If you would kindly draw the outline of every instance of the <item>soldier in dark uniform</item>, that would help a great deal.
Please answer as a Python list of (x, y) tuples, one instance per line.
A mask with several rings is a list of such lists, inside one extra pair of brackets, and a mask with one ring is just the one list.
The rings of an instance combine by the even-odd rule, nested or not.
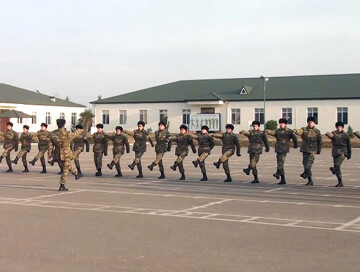
[(28, 132), (29, 128), (29, 126), (25, 125), (23, 127), (23, 132), (20, 137), (19, 140), (21, 144), (21, 149), (14, 160), (13, 159), (12, 163), (17, 164), (18, 160), (21, 158), (23, 163), (24, 169), (22, 172), (25, 173), (29, 172), (26, 157), (27, 157), (27, 153), (29, 153), (31, 149), (31, 144), (33, 136)]
[(8, 168), (7, 172), (13, 172), (12, 167), (11, 159), (10, 156), (10, 152), (14, 149), (16, 153), (18, 150), (18, 142), (19, 138), (18, 137), (18, 133), (13, 130), (13, 123), (11, 122), (7, 122), (7, 129), (3, 132), (0, 133), (0, 135), (4, 137), (4, 151), (0, 157), (0, 164), (3, 158), (5, 158), (8, 166)]
[(192, 162), (196, 168), (199, 164), (202, 173), (203, 175), (202, 179), (199, 180), (202, 181), (206, 181), (208, 180), (205, 166), (205, 160), (209, 155), (215, 144), (214, 145), (214, 140), (212, 136), (208, 134), (209, 129), (208, 126), (202, 126), (201, 129), (201, 133), (197, 135), (195, 134), (190, 134), (190, 138), (191, 137), (199, 142), (198, 153), (199, 157), (194, 161)]
[(179, 167), (179, 171), (181, 174), (180, 180), (185, 180), (185, 173), (183, 165), (183, 161), (184, 159), (188, 154), (188, 146), (190, 145), (192, 150), (194, 154), (196, 153), (196, 149), (192, 139), (187, 133), (188, 129), (186, 125), (181, 125), (180, 128), (180, 134), (179, 134), (175, 136), (171, 136), (169, 139), (177, 143), (177, 146), (175, 151), (175, 155), (177, 155), (177, 159), (175, 160), (174, 165), (170, 167), (173, 171), (176, 171), (176, 168)]
[(307, 117), (308, 126), (300, 129), (294, 129), (294, 132), (302, 138), (302, 144), (300, 152), (304, 153), (303, 154), (303, 160), (304, 172), (300, 176), (305, 179), (308, 179), (306, 186), (310, 186), (313, 185), (312, 174), (311, 169), (315, 158), (315, 154), (320, 154), (322, 146), (322, 139), (321, 134), (319, 130), (315, 128), (315, 123), (316, 121), (314, 117)]
[(114, 176), (116, 177), (120, 177), (122, 176), (120, 164), (120, 160), (121, 156), (124, 154), (125, 148), (123, 147), (126, 147), (126, 153), (130, 153), (130, 148), (129, 143), (127, 137), (122, 133), (124, 129), (120, 126), (115, 127), (116, 133), (114, 134), (105, 134), (105, 136), (113, 142), (113, 159), (110, 164), (106, 164), (111, 171), (114, 165), (115, 165), (117, 172), (118, 173)]
[[(86, 152), (88, 152), (90, 151), (90, 147), (89, 142), (87, 138), (84, 134), (80, 134), (80, 135), (73, 138), (71, 145), (71, 150), (72, 148), (74, 162), (79, 176), (82, 177), (83, 175), (81, 170), (79, 158), (80, 154), (84, 151), (84, 145), (86, 145)], [(76, 131), (78, 131), (83, 130), (83, 129), (82, 125), (79, 124), (75, 126)]]
[(97, 172), (96, 171), (95, 176), (102, 176), (102, 161), (103, 155), (107, 157), (108, 145), (108, 140), (104, 132), (103, 131), (103, 124), (97, 124), (96, 126), (97, 130), (94, 134), (90, 136), (94, 141), (93, 151), (94, 153), (94, 161)]
[(133, 150), (135, 153), (135, 158), (133, 161), (133, 163), (128, 165), (128, 167), (132, 170), (134, 170), (135, 165), (137, 166), (139, 174), (135, 177), (138, 178), (143, 178), (143, 176), (141, 160), (142, 155), (146, 152), (146, 143), (148, 139), (148, 133), (144, 130), (145, 124), (142, 120), (137, 123), (138, 129), (133, 131), (125, 130), (123, 132), (133, 137), (135, 141), (133, 146)]
[(256, 121), (253, 121), (252, 124), (253, 130), (249, 130), (247, 131), (243, 130), (239, 133), (248, 137), (249, 141), (248, 151), (250, 159), (250, 163), (248, 167), (248, 168), (242, 170), (249, 176), (251, 169), (254, 177), (254, 180), (250, 183), (259, 183), (257, 167), (256, 166), (258, 162), (263, 150), (263, 146), (265, 145), (265, 152), (269, 152), (270, 149), (268, 140), (265, 132), (260, 130), (260, 122)]
[(341, 165), (345, 158), (350, 159), (351, 157), (351, 147), (350, 138), (348, 134), (344, 130), (344, 122), (337, 122), (335, 125), (336, 129), (335, 131), (326, 133), (326, 136), (331, 139), (333, 145), (332, 152), (334, 167), (330, 167), (330, 171), (337, 177), (338, 181), (337, 187), (343, 187), (341, 171)]
[(284, 165), (286, 156), (289, 151), (290, 144), (290, 140), (294, 141), (293, 142), (294, 148), (298, 148), (298, 142), (296, 137), (294, 133), (291, 129), (287, 128), (288, 120), (280, 118), (279, 121), (279, 128), (275, 130), (266, 130), (267, 135), (275, 136), (276, 140), (275, 149), (277, 161), (277, 171), (273, 176), (277, 179), (282, 178), (278, 184), (286, 184), (285, 174), (284, 169)]
[[(155, 146), (156, 157), (152, 164), (147, 167), (149, 168), (151, 172), (155, 166), (159, 164), (159, 170), (161, 175), (157, 178), (161, 179), (165, 178), (164, 172), (164, 168), (162, 159), (165, 153), (166, 152), (171, 150), (171, 141), (169, 140), (170, 134), (166, 128), (166, 124), (162, 121), (161, 120), (158, 124), (159, 128), (160, 129), (155, 132), (156, 145)], [(153, 146), (152, 139), (152, 134), (149, 139), (152, 146)]]
[(34, 166), (36, 162), (36, 161), (40, 159), (42, 166), (43, 169), (41, 173), (47, 173), (46, 169), (45, 154), (49, 149), (53, 149), (52, 143), (51, 140), (51, 134), (47, 129), (48, 125), (46, 123), (42, 123), (41, 125), (41, 129), (37, 132), (36, 133), (32, 133), (33, 136), (38, 138), (39, 142), (38, 143), (38, 148), (39, 152), (38, 153), (29, 163)]
[(218, 138), (222, 140), (222, 155), (217, 162), (212, 163), (217, 167), (215, 168), (219, 169), (222, 162), (223, 168), (225, 173), (227, 177), (224, 181), (225, 182), (232, 182), (232, 179), (230, 174), (229, 163), (228, 161), (231, 156), (234, 155), (235, 149), (236, 147), (236, 154), (237, 156), (241, 156), (240, 151), (240, 144), (238, 138), (233, 132), (234, 127), (232, 124), (228, 124), (224, 127), (226, 128), (226, 132), (221, 134), (213, 134), (212, 136), (216, 138)]

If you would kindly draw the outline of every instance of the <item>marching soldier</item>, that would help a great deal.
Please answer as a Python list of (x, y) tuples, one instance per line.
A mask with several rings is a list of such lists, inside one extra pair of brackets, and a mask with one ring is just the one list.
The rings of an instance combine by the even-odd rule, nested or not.
[(87, 136), (95, 141), (94, 142), (93, 150), (94, 154), (94, 161), (97, 172), (96, 171), (95, 176), (102, 176), (102, 161), (103, 155), (107, 157), (108, 145), (108, 140), (104, 132), (103, 131), (103, 124), (98, 124), (96, 125), (97, 131), (93, 135)]
[(46, 122), (41, 124), (41, 129), (37, 132), (36, 133), (32, 133), (33, 136), (38, 137), (39, 142), (38, 143), (38, 148), (39, 152), (38, 153), (29, 163), (34, 166), (36, 162), (36, 161), (40, 159), (41, 163), (43, 169), (41, 173), (47, 173), (46, 168), (45, 155), (46, 151), (50, 150), (53, 148), (51, 140), (51, 135), (49, 131), (47, 131), (48, 124), (47, 126)]
[(237, 156), (241, 156), (240, 151), (240, 145), (239, 141), (237, 137), (233, 132), (234, 127), (232, 124), (228, 124), (224, 127), (226, 128), (226, 132), (222, 134), (216, 134), (212, 135), (213, 137), (218, 138), (222, 140), (222, 155), (217, 162), (212, 163), (217, 167), (215, 168), (219, 169), (222, 162), (223, 168), (227, 177), (224, 181), (225, 182), (232, 182), (232, 179), (230, 173), (229, 165), (228, 161), (231, 156), (234, 155), (235, 150), (236, 148), (236, 154)]
[(10, 152), (14, 149), (16, 153), (18, 150), (18, 133), (13, 130), (13, 123), (11, 122), (7, 122), (7, 128), (4, 132), (0, 132), (0, 135), (4, 137), (4, 144), (3, 146), (5, 150), (4, 151), (0, 157), (0, 164), (3, 158), (5, 158), (8, 166), (8, 168), (7, 172), (13, 172), (11, 160), (10, 156)]
[(178, 180), (185, 180), (185, 171), (183, 166), (183, 162), (184, 158), (188, 155), (188, 146), (190, 145), (192, 150), (194, 154), (196, 153), (196, 149), (192, 139), (187, 133), (188, 129), (186, 125), (181, 125), (180, 128), (180, 134), (179, 134), (175, 136), (171, 136), (169, 139), (176, 142), (177, 146), (175, 151), (175, 155), (177, 155), (177, 158), (174, 163), (170, 168), (174, 171), (176, 171), (176, 168), (179, 167), (179, 171), (181, 175), (180, 179)]
[(31, 148), (31, 144), (33, 136), (28, 132), (29, 128), (29, 126), (28, 125), (24, 125), (23, 128), (23, 132), (20, 137), (19, 140), (21, 144), (21, 149), (14, 160), (10, 162), (17, 164), (18, 160), (21, 158), (23, 163), (24, 169), (22, 172), (24, 173), (28, 173), (29, 172), (26, 158), (27, 157), (27, 153), (30, 152)]
[(306, 186), (313, 186), (312, 174), (311, 169), (315, 158), (315, 154), (321, 154), (322, 142), (321, 134), (319, 130), (315, 128), (315, 123), (316, 121), (314, 117), (308, 117), (307, 120), (308, 126), (300, 129), (294, 129), (294, 132), (302, 138), (302, 144), (300, 152), (304, 153), (303, 154), (303, 160), (304, 172), (300, 176), (305, 179), (308, 179)]
[[(149, 168), (151, 172), (155, 166), (159, 164), (159, 170), (161, 175), (157, 178), (161, 179), (165, 178), (164, 172), (164, 168), (162, 159), (166, 151), (170, 151), (171, 149), (171, 141), (169, 140), (170, 134), (166, 128), (166, 124), (162, 121), (161, 120), (158, 124), (159, 128), (160, 129), (155, 132), (156, 145), (155, 146), (156, 157), (152, 164), (147, 167)], [(152, 146), (153, 146), (152, 140), (151, 136), (149, 139)]]
[(70, 144), (73, 138), (83, 133), (83, 130), (78, 130), (74, 132), (66, 132), (65, 125), (66, 121), (63, 119), (56, 119), (58, 129), (56, 133), (52, 133), (51, 139), (55, 146), (58, 147), (60, 156), (59, 156), (64, 168), (62, 176), (61, 174), (59, 191), (69, 191), (65, 186), (67, 179), (68, 172), (72, 173), (75, 176), (76, 180), (80, 178), (76, 169), (71, 165), (72, 155)]
[(63, 162), (64, 161), (60, 160), (60, 147), (54, 144), (53, 140), (52, 139), (56, 139), (52, 137), (55, 134), (59, 133), (59, 129), (55, 129), (57, 130), (52, 131), (51, 136), (51, 141), (53, 147), (51, 150), (49, 147), (48, 152), (48, 157), (53, 159), (49, 160), (48, 161), (48, 162), (52, 167), (56, 161), (57, 162), (60, 169), (60, 172), (56, 173), (62, 176), (64, 168)]
[(135, 153), (135, 157), (132, 164), (129, 164), (128, 167), (132, 170), (134, 170), (136, 164), (139, 174), (135, 177), (138, 178), (143, 178), (143, 176), (141, 160), (142, 155), (146, 152), (146, 144), (148, 137), (148, 133), (144, 130), (145, 124), (142, 120), (137, 123), (138, 129), (133, 131), (125, 130), (124, 131), (126, 134), (133, 137), (135, 141), (133, 146), (133, 150)]
[(250, 163), (246, 169), (243, 169), (243, 171), (247, 176), (248, 174), (249, 176), (251, 169), (254, 177), (254, 180), (250, 183), (259, 183), (258, 177), (257, 164), (263, 151), (263, 147), (265, 144), (265, 152), (269, 152), (270, 149), (268, 140), (265, 132), (260, 130), (260, 122), (256, 121), (253, 121), (252, 124), (253, 129), (247, 131), (243, 130), (239, 133), (248, 137), (249, 141), (248, 151), (250, 159)]
[(215, 144), (214, 145), (214, 140), (212, 136), (208, 134), (209, 129), (208, 126), (202, 126), (201, 129), (201, 134), (197, 135), (193, 134), (190, 134), (190, 138), (191, 137), (199, 142), (198, 153), (199, 157), (196, 160), (192, 162), (196, 168), (199, 164), (202, 173), (203, 175), (202, 179), (199, 180), (202, 181), (206, 181), (208, 180), (206, 172), (205, 164), (205, 160), (209, 155)]
[[(82, 134), (73, 138), (71, 145), (71, 150), (72, 148), (74, 162), (79, 176), (82, 177), (83, 175), (80, 167), (80, 163), (79, 158), (80, 154), (84, 151), (84, 145), (86, 145), (86, 152), (89, 152), (90, 148), (89, 142), (87, 139), (87, 137)], [(78, 131), (83, 130), (83, 126), (79, 124), (75, 126), (76, 131)]]
[(348, 134), (344, 130), (344, 122), (337, 122), (335, 125), (336, 129), (335, 131), (326, 133), (326, 136), (331, 139), (333, 145), (332, 152), (334, 167), (330, 167), (330, 171), (338, 178), (338, 184), (334, 187), (343, 187), (341, 171), (341, 165), (345, 158), (345, 157), (349, 160), (351, 157), (351, 147), (350, 138)]
[(113, 142), (113, 159), (110, 164), (106, 164), (111, 171), (114, 165), (115, 165), (117, 172), (118, 173), (114, 176), (116, 177), (120, 177), (122, 176), (120, 164), (120, 159), (123, 154), (125, 149), (124, 146), (126, 147), (126, 153), (130, 153), (130, 148), (129, 143), (127, 137), (122, 133), (124, 129), (120, 126), (115, 127), (116, 133), (114, 134), (108, 135), (110, 134), (105, 134), (105, 136)]
[(291, 139), (293, 142), (294, 148), (298, 148), (298, 143), (297, 138), (294, 133), (291, 129), (287, 128), (288, 120), (280, 118), (279, 121), (279, 128), (275, 130), (266, 130), (267, 135), (275, 136), (276, 140), (275, 149), (277, 161), (277, 171), (273, 176), (277, 179), (282, 178), (278, 184), (286, 184), (284, 169), (284, 165), (286, 156), (289, 151), (290, 141)]

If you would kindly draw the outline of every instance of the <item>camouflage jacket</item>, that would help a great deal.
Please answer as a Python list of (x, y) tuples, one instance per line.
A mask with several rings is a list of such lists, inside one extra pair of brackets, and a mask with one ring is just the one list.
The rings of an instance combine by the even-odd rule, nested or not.
[(48, 130), (42, 131), (40, 130), (35, 133), (32, 133), (33, 136), (37, 137), (39, 141), (38, 144), (38, 149), (41, 150), (45, 150), (52, 149), (51, 134)]
[(170, 147), (171, 149), (171, 141), (169, 140), (170, 134), (168, 131), (169, 130), (163, 129), (165, 130), (158, 130), (153, 134), (152, 134), (150, 139), (148, 140), (152, 141), (151, 137), (152, 138), (154, 137), (156, 141), (155, 150), (156, 153), (165, 153)]
[(86, 150), (88, 153), (90, 146), (89, 142), (86, 136), (82, 134), (79, 135), (73, 138), (71, 145), (72, 151), (79, 150), (83, 151), (84, 150), (84, 146), (86, 143)]
[(277, 153), (285, 154), (289, 152), (290, 142), (290, 140), (293, 140), (294, 148), (298, 148), (298, 143), (297, 138), (293, 131), (291, 129), (287, 128), (283, 129), (279, 128), (274, 131), (275, 130), (266, 130), (267, 134), (273, 136), (276, 138), (275, 151)]
[(354, 135), (358, 137), (359, 139), (360, 137), (360, 131), (356, 131), (355, 133), (354, 131)]
[(189, 150), (188, 147), (190, 145), (192, 149), (193, 153), (196, 153), (196, 149), (192, 139), (188, 134), (178, 134), (178, 135), (170, 137), (170, 140), (176, 142), (177, 144), (176, 150), (175, 151), (175, 155), (179, 156), (182, 152), (186, 152), (186, 156), (187, 155)]
[(138, 152), (145, 152), (146, 150), (146, 143), (148, 139), (148, 134), (147, 132), (143, 130), (141, 131), (137, 129), (137, 130), (132, 131), (126, 130), (123, 132), (133, 137), (135, 141), (133, 147), (133, 151)]
[(17, 149), (18, 147), (18, 143), (19, 139), (18, 137), (18, 133), (12, 130), (5, 130), (5, 131), (0, 133), (0, 135), (4, 137), (4, 146), (3, 144), (4, 149), (11, 148)]
[(198, 141), (199, 145), (198, 151), (198, 155), (200, 155), (207, 152), (209, 155), (214, 146), (215, 145), (213, 137), (207, 133), (205, 134), (199, 133), (201, 134), (189, 134), (190, 137)]
[(238, 137), (233, 133), (228, 133), (226, 132), (222, 134), (213, 134), (213, 137), (218, 138), (222, 140), (222, 153), (226, 153), (225, 152), (230, 150), (233, 152), (235, 152), (235, 147), (236, 149), (236, 153), (239, 154), (240, 154), (240, 143)]
[(72, 140), (76, 137), (84, 133), (84, 131), (82, 130), (78, 130), (74, 132), (67, 132), (65, 128), (61, 128), (52, 132), (51, 140), (56, 148), (58, 148), (60, 153), (60, 159), (61, 161), (65, 161), (67, 159), (72, 159), (72, 153), (70, 145)]
[(322, 146), (322, 139), (320, 131), (314, 127), (315, 128), (309, 128), (308, 126), (300, 129), (294, 129), (294, 131), (297, 135), (301, 136), (303, 142), (302, 143), (301, 149), (300, 151), (304, 153), (309, 153), (316, 152), (320, 154)]
[(258, 130), (257, 131), (253, 130), (249, 130), (247, 131), (243, 130), (239, 133), (245, 135), (249, 140), (248, 153), (262, 154), (264, 145), (266, 150), (269, 150), (269, 144), (266, 133), (264, 131)]
[(332, 156), (337, 156), (343, 154), (346, 156), (350, 156), (351, 158), (351, 146), (350, 139), (349, 135), (345, 132), (344, 131), (340, 133), (337, 131), (332, 131), (334, 132), (329, 132), (325, 134), (325, 135), (331, 139), (333, 145), (332, 152)]
[(96, 132), (90, 137), (92, 137), (94, 141), (93, 152), (106, 153), (107, 153), (108, 147), (108, 141), (107, 137), (106, 137), (104, 132), (98, 133), (100, 132)]
[(27, 150), (29, 153), (31, 149), (31, 144), (33, 136), (29, 133), (28, 132), (26, 133), (22, 133), (19, 139), (19, 140), (21, 144), (21, 149), (23, 150)]
[(130, 148), (129, 144), (128, 139), (126, 136), (122, 134), (118, 135), (114, 133), (112, 134), (105, 134), (105, 136), (113, 142), (113, 154), (117, 154), (118, 153), (122, 155), (124, 154), (125, 148), (126, 146), (126, 152), (128, 153), (130, 152)]

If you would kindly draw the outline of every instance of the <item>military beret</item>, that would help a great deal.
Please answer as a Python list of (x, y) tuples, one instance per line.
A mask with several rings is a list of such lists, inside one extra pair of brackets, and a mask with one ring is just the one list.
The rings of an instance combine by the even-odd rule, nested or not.
[(188, 127), (186, 125), (182, 125), (181, 124), (180, 129), (183, 129), (188, 130)]
[(286, 119), (282, 118), (279, 119), (279, 125), (281, 123), (288, 124), (288, 121)]
[(79, 124), (75, 126), (75, 129), (83, 129), (83, 126), (80, 124)]
[(166, 125), (164, 121), (160, 121), (158, 124), (158, 126), (162, 125), (166, 127)]
[(41, 127), (46, 127), (47, 129), (48, 125), (45, 123), (41, 123)]
[(205, 130), (209, 131), (209, 127), (205, 125), (201, 127), (201, 130), (205, 129)]
[(336, 127), (340, 126), (344, 128), (344, 123), (342, 122), (336, 122), (335, 127), (338, 128)]
[(58, 127), (61, 128), (62, 127), (66, 124), (66, 120), (64, 119), (57, 119), (56, 122)]
[(226, 129), (230, 129), (233, 130), (234, 128), (235, 127), (231, 124), (227, 124), (225, 127)]
[(103, 128), (103, 124), (100, 124), (100, 123), (96, 125), (96, 128)]
[(13, 123), (11, 122), (7, 122), (7, 124), (5, 125), (13, 127)]
[(260, 122), (258, 121), (253, 121), (252, 124), (252, 126), (256, 125), (260, 126)]
[(123, 130), (122, 126), (116, 126), (115, 130), (118, 130), (123, 131)]
[(316, 123), (316, 119), (314, 117), (310, 116), (307, 118), (307, 122), (311, 122), (311, 121)]
[(28, 125), (24, 125), (23, 128), (29, 130), (29, 126)]
[(138, 126), (141, 125), (144, 127), (145, 127), (145, 123), (143, 121), (139, 121), (137, 124)]

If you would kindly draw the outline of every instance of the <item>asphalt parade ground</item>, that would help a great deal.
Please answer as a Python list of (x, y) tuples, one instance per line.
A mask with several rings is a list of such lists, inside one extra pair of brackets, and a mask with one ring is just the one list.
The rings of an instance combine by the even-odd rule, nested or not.
[[(69, 192), (58, 192), (59, 168), (48, 166), (48, 174), (40, 174), (41, 168), (39, 160), (34, 168), (30, 165), (30, 173), (22, 174), (23, 167), (21, 161), (14, 167), (14, 173), (4, 173), (7, 169), (5, 159), (0, 165), (0, 213), (1, 217), (0, 238), (0, 271), (208, 271), (360, 271), (360, 150), (354, 148), (352, 159), (344, 161), (342, 169), (344, 188), (335, 188), (336, 178), (328, 169), (332, 164), (331, 149), (325, 149), (316, 157), (313, 172), (315, 186), (309, 187), (303, 185), (307, 182), (298, 175), (303, 172), (301, 152), (292, 149), (288, 155), (285, 166), (287, 185), (277, 185), (277, 180), (271, 176), (276, 171), (276, 160), (273, 148), (261, 156), (258, 166), (260, 184), (251, 184), (252, 176), (246, 176), (241, 170), (248, 165), (248, 155), (244, 147), (241, 157), (231, 156), (230, 165), (233, 183), (223, 183), (225, 175), (221, 167), (218, 171), (212, 164), (220, 157), (221, 147), (216, 147), (206, 161), (209, 181), (199, 182), (202, 176), (199, 168), (194, 168), (191, 162), (197, 156), (191, 153), (185, 160), (186, 181), (179, 181), (180, 174), (169, 169), (175, 159), (174, 148), (164, 156), (166, 180), (158, 180), (159, 173), (157, 166), (152, 173), (146, 167), (155, 157), (153, 149), (148, 146), (148, 150), (143, 157), (144, 179), (136, 179), (137, 171), (131, 171), (127, 166), (133, 159), (135, 153), (125, 154), (121, 160), (123, 178), (115, 178), (115, 170), (111, 171), (105, 165), (111, 161), (111, 153), (103, 161), (103, 177), (94, 177), (95, 172), (92, 153), (81, 153), (81, 166), (85, 176), (77, 181), (70, 173), (67, 185)], [(37, 149), (34, 145), (28, 160), (32, 158)]]

